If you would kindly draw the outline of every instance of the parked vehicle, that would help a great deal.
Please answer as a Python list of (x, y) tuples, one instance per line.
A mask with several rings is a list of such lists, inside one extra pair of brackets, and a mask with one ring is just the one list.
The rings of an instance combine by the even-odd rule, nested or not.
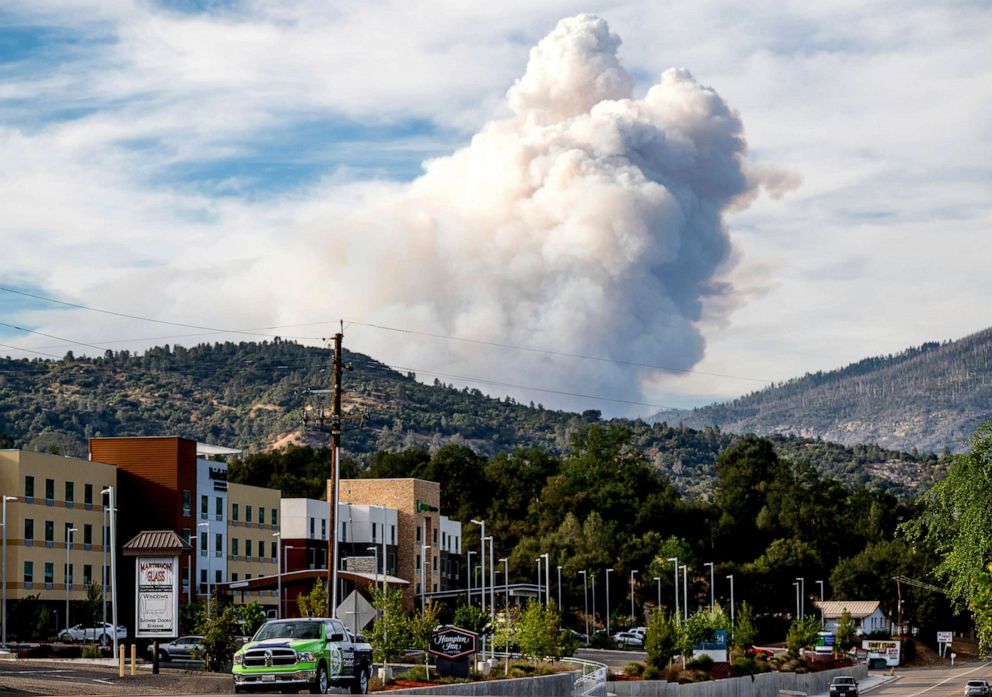
[[(80, 624), (62, 630), (58, 635), (60, 640), (67, 643), (78, 642), (97, 642), (104, 646), (113, 643), (114, 627), (111, 623), (98, 622), (96, 626), (85, 628)], [(116, 626), (117, 641), (124, 641), (127, 637), (127, 628), (122, 626)]]
[[(199, 659), (203, 652), (203, 636), (185, 636), (170, 642), (158, 645), (159, 658), (161, 661), (180, 660), (188, 660)], [(153, 655), (154, 645), (149, 645), (148, 650), (149, 656)]]
[(964, 693), (965, 697), (989, 697), (990, 693), (990, 688), (989, 683), (985, 680), (969, 680), (965, 687)]
[(829, 693), (830, 697), (858, 697), (859, 692), (858, 688), (858, 684), (854, 677), (850, 676), (837, 676), (832, 679), (829, 688)]
[(615, 634), (613, 638), (618, 647), (625, 648), (639, 648), (644, 646), (644, 639), (639, 633), (631, 631), (622, 631)]
[(330, 686), (349, 687), (354, 694), (367, 694), (372, 663), (372, 647), (359, 637), (353, 639), (341, 620), (324, 618), (301, 618), (297, 619), (269, 621), (259, 629), (251, 641), (234, 654), (232, 671), (235, 692), (245, 692), (254, 689), (290, 691), (308, 688), (313, 693), (326, 694)]

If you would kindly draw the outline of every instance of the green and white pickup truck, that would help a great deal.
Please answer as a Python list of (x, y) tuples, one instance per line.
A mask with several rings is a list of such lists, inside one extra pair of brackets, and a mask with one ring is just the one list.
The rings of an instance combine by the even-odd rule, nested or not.
[(234, 654), (232, 671), (235, 692), (262, 691), (296, 692), (307, 687), (313, 694), (326, 694), (330, 686), (349, 687), (354, 694), (367, 694), (373, 654), (371, 646), (360, 639), (354, 641), (341, 620), (322, 618), (299, 618), (266, 622), (256, 633), (252, 640)]

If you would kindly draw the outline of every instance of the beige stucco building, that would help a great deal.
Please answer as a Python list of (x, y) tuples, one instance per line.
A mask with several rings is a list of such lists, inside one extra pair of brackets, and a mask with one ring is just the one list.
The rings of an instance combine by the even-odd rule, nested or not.
[(108, 464), (52, 454), (17, 450), (0, 450), (0, 495), (16, 497), (6, 503), (6, 539), (7, 603), (36, 593), (42, 601), (59, 601), (51, 608), (59, 613), (59, 628), (64, 626), (64, 605), (68, 583), (68, 598), (73, 601), (85, 600), (87, 585), (93, 582), (102, 585), (104, 513), (106, 498), (100, 491), (117, 484), (117, 468)]
[[(227, 561), (228, 579), (231, 583), (266, 576), (275, 576), (278, 571), (278, 539), (276, 535), (280, 530), (281, 494), (279, 490), (233, 483), (227, 483)], [(278, 601), (275, 593), (271, 591), (244, 592), (244, 602), (256, 600), (274, 611)], [(240, 592), (235, 599), (240, 602)]]

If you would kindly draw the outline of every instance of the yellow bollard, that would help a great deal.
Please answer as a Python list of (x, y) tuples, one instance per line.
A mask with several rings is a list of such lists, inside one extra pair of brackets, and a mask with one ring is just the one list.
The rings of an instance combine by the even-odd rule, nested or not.
[(122, 643), (119, 647), (119, 678), (125, 678), (125, 648)]
[(131, 644), (131, 651), (130, 674), (132, 677), (136, 675), (136, 662), (137, 648), (136, 644)]

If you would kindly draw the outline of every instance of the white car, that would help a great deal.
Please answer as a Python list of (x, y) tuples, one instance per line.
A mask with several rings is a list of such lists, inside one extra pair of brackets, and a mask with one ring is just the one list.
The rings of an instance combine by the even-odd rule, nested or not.
[[(113, 643), (114, 627), (111, 623), (98, 622), (96, 626), (85, 628), (80, 624), (62, 630), (58, 635), (60, 640), (67, 643), (76, 642), (97, 642), (104, 646)], [(122, 626), (116, 626), (116, 633), (118, 641), (124, 641), (127, 637), (127, 628)]]
[[(164, 661), (177, 660), (191, 660), (198, 659), (203, 653), (203, 636), (185, 636), (168, 643), (159, 644), (158, 648), (160, 660)], [(151, 656), (154, 645), (149, 645), (148, 652)]]
[(623, 631), (614, 635), (613, 639), (618, 646), (622, 648), (632, 647), (633, 648), (639, 648), (644, 646), (644, 639), (639, 633), (631, 631)]

